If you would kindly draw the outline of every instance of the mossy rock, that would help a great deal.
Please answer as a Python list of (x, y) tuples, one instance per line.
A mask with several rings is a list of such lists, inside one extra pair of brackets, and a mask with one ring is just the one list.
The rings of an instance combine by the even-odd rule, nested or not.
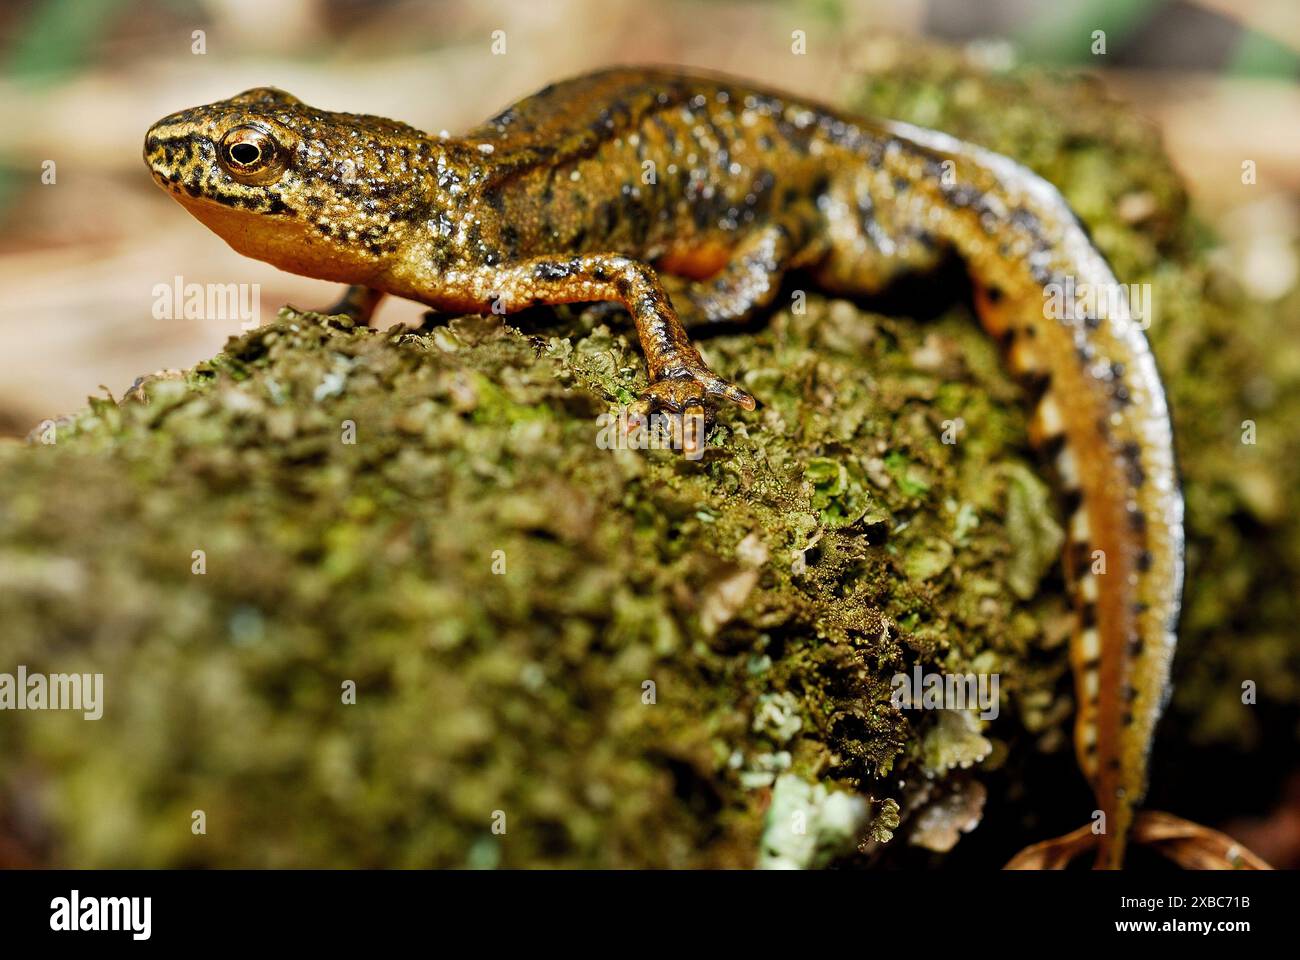
[[(178, 379), (148, 378), (119, 403), (105, 397), (20, 444), (0, 445), (0, 670), (104, 673), (103, 719), (57, 712), (0, 715), (0, 861), (75, 866), (750, 866), (775, 849), (845, 866), (944, 857), (906, 847), (912, 822), (950, 843), (988, 812), (1058, 805), (1067, 827), (1087, 818), (1087, 790), (1021, 777), (1038, 755), (1069, 765), (1068, 609), (1053, 556), (1060, 532), (1048, 477), (1026, 446), (1024, 396), (975, 324), (960, 285), (924, 320), (809, 294), (800, 309), (780, 308), (755, 329), (705, 339), (706, 359), (761, 398), (759, 411), (724, 410), (699, 461), (668, 450), (604, 449), (601, 420), (645, 387), (642, 361), (626, 323), (601, 311), (536, 311), (518, 318), (432, 318), (423, 328), (376, 331), (289, 310)], [(1153, 341), (1170, 386), (1190, 509), (1190, 575), (1175, 732), (1160, 743), (1169, 758), (1266, 740), (1265, 712), (1296, 725), (1300, 672), (1288, 634), (1299, 619), (1300, 531), (1289, 499), (1298, 487), (1300, 386), (1296, 296), (1281, 310), (1249, 303), (1204, 266), (1179, 188), (1152, 134), (1086, 84), (1023, 72), (988, 76), (942, 54), (860, 81), (857, 107), (932, 124), (1024, 159), (1063, 186), (1126, 281), (1154, 283), (1158, 298)], [(892, 707), (890, 677), (919, 663), (930, 670), (1000, 673), (1004, 707), (997, 721), (955, 722)], [(776, 842), (764, 817), (780, 777), (820, 786), (783, 788), (783, 797), (815, 796), (841, 848)], [(1033, 840), (1038, 821), (1019, 813), (985, 841), (989, 864)], [(1260, 712), (1241, 706), (1235, 676), (1259, 680)], [(1120, 220), (1121, 197), (1149, 194), (1139, 222)], [(1254, 418), (1259, 443), (1242, 445), (1238, 421)], [(1178, 795), (1164, 805), (1195, 816), (1198, 800)], [(946, 809), (962, 810), (961, 830), (934, 821)]]

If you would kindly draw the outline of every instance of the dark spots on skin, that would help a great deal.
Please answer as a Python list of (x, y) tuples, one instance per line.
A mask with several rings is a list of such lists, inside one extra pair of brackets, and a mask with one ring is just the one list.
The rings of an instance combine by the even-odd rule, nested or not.
[(1077, 488), (1064, 490), (1062, 494), (1062, 502), (1064, 511), (1067, 516), (1071, 516), (1082, 506), (1082, 492)]
[(277, 195), (271, 195), (268, 201), (267, 206), (264, 212), (269, 214), (290, 217), (296, 216), (296, 211), (286, 203), (282, 198)]
[(268, 212), (258, 198), (240, 193), (209, 189), (204, 191), (209, 199), (226, 206), (240, 208), (256, 212)]
[(643, 246), (651, 226), (648, 209), (637, 196), (637, 192), (631, 184), (624, 184), (621, 193), (621, 217), (624, 225), (630, 229), (633, 242), (638, 247)]
[(1096, 625), (1096, 616), (1097, 612), (1095, 603), (1087, 602), (1080, 606), (1079, 611), (1080, 627), (1083, 629), (1088, 629)]
[[(633, 305), (637, 312), (644, 314), (658, 313), (662, 310), (663, 304), (657, 294), (653, 292), (648, 292), (638, 299)], [(629, 290), (631, 285), (628, 284)]]
[(615, 125), (611, 108), (606, 106), (600, 113), (596, 119), (592, 121), (588, 128), (593, 138), (599, 143), (613, 130)]
[(595, 217), (596, 229), (604, 235), (608, 236), (613, 233), (619, 220), (619, 210), (616, 201), (608, 200), (603, 202), (598, 206)]
[(942, 166), (936, 163), (932, 167), (927, 163), (926, 174), (940, 181), (941, 185), (941, 191), (950, 205), (959, 208), (973, 207), (982, 197), (979, 191), (967, 184), (943, 184), (942, 179)]
[(1141, 534), (1145, 533), (1147, 524), (1147, 519), (1145, 513), (1140, 509), (1132, 509), (1128, 513), (1129, 524), (1134, 533)]
[(1153, 562), (1153, 557), (1150, 551), (1146, 550), (1139, 551), (1136, 561), (1136, 565), (1139, 572), (1147, 572), (1151, 569)]
[(492, 118), (489, 122), (503, 132), (517, 119), (516, 107), (512, 106), (502, 111)]
[(534, 267), (534, 275), (536, 279), (543, 281), (556, 281), (565, 279), (571, 275), (569, 264), (554, 262), (544, 262)]
[[(873, 199), (869, 192), (863, 191), (857, 197), (856, 207), (860, 229), (869, 236), (875, 236), (877, 228), (875, 214), (875, 208)], [(787, 205), (792, 202), (792, 190), (787, 190)]]
[(1145, 474), (1141, 464), (1141, 447), (1136, 441), (1128, 441), (1122, 446), (1120, 451), (1122, 456), (1126, 461), (1130, 484), (1135, 488), (1139, 488), (1145, 483)]
[(801, 156), (806, 156), (810, 153), (811, 147), (812, 132), (811, 128), (800, 129), (795, 124), (783, 119), (777, 122), (777, 133), (791, 149)]
[[(1043, 438), (1039, 447), (1042, 454), (1046, 459), (1054, 461), (1064, 449), (1066, 440), (1063, 433), (1057, 433)], [(1067, 516), (1075, 511), (1072, 509), (1067, 511)], [(1077, 510), (1077, 503), (1073, 505)]]
[(663, 115), (656, 114), (651, 121), (664, 137), (664, 141), (670, 152), (675, 154), (678, 150), (678, 144), (676, 130)]
[(702, 196), (695, 199), (691, 209), (693, 222), (696, 228), (701, 231), (706, 230), (715, 218), (715, 203), (704, 200)]
[(1024, 230), (1030, 234), (1039, 245), (1044, 245), (1041, 223), (1037, 216), (1030, 211), (1022, 207), (1017, 207), (1010, 215), (1009, 222), (1014, 226)]
[(502, 243), (509, 257), (514, 258), (519, 248), (519, 234), (517, 228), (512, 224), (506, 224), (502, 229), (501, 233), (502, 237)]

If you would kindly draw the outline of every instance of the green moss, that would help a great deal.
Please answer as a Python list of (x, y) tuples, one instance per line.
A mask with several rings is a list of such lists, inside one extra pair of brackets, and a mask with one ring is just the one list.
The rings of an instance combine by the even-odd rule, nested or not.
[[(598, 419), (644, 387), (641, 358), (625, 324), (563, 309), (505, 323), (494, 316), (384, 333), (289, 310), (177, 380), (148, 380), (120, 405), (104, 397), (56, 428), (57, 443), (1, 446), (0, 665), (105, 673), (105, 718), (92, 722), (48, 712), (0, 723), (0, 828), (10, 860), (85, 866), (727, 866), (756, 864), (774, 785), (796, 782), (871, 796), (873, 815), (853, 827), (878, 855), (947, 784), (1035, 749), (1065, 750), (1071, 711), (1064, 658), (1067, 603), (1050, 571), (1060, 527), (1025, 437), (1024, 398), (960, 302), (926, 324), (810, 294), (805, 311), (778, 310), (759, 331), (706, 340), (707, 359), (762, 399), (758, 412), (724, 411), (700, 462), (667, 451), (601, 450)], [(1230, 665), (1260, 680), (1260, 698), (1294, 718), (1300, 685), (1287, 630), (1297, 621), (1298, 513), (1289, 508), (1300, 451), (1286, 418), (1300, 415), (1293, 293), (1283, 342), (1277, 316), (1218, 283), (1193, 250), (1181, 192), (1150, 133), (1082, 86), (1036, 75), (983, 76), (938, 53), (862, 82), (859, 106), (941, 127), (1025, 159), (1063, 186), (1125, 278), (1159, 285), (1155, 346), (1170, 381), (1191, 512), (1191, 573), (1179, 721), (1195, 740), (1250, 736), (1253, 718), (1209, 677)], [(894, 710), (889, 678), (915, 664), (955, 672), (1001, 672), (1006, 708), (996, 723)], [(1152, 196), (1155, 212), (1136, 225), (1116, 221), (1116, 200), (1136, 190)], [(1239, 420), (1257, 419), (1259, 445), (1241, 446)], [(192, 811), (207, 813), (207, 835), (191, 833)], [(944, 443), (945, 421), (959, 420), (955, 443)], [(1004, 855), (1035, 838), (1009, 835)]]

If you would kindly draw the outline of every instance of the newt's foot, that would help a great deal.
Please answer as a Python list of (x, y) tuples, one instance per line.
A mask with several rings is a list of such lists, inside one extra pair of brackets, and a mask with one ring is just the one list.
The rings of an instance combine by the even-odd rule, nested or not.
[(1097, 848), (1100, 838), (1092, 832), (1091, 825), (1086, 825), (1064, 836), (1039, 842), (1028, 847), (1016, 854), (1003, 868), (1011, 870), (1025, 870), (1064, 869), (1070, 862), (1083, 853)]
[(671, 435), (680, 439), (681, 448), (689, 459), (698, 459), (703, 455), (705, 441), (716, 419), (715, 403), (719, 397), (731, 400), (746, 409), (753, 410), (757, 403), (751, 395), (715, 375), (701, 365), (678, 369), (677, 373), (656, 381), (647, 388), (634, 406), (634, 412), (644, 416), (652, 414), (671, 419)]
[(701, 460), (705, 451), (707, 438), (715, 421), (714, 411), (711, 406), (698, 404), (686, 406), (681, 412), (662, 409), (655, 410), (651, 400), (643, 398), (628, 406), (629, 427), (653, 430), (660, 441), (666, 440), (669, 447), (680, 450), (688, 460)]
[[(1149, 846), (1185, 869), (1232, 870), (1246, 869), (1257, 870), (1272, 869), (1265, 861), (1223, 833), (1163, 812), (1142, 810), (1136, 814), (1129, 838), (1133, 843)], [(1075, 857), (1101, 846), (1101, 838), (1093, 834), (1089, 824), (1069, 834), (1035, 844), (1020, 851), (1003, 869), (1064, 869)]]
[(698, 459), (703, 455), (706, 439), (716, 419), (715, 401), (719, 397), (729, 399), (747, 409), (755, 408), (754, 397), (718, 377), (702, 366), (689, 369), (682, 375), (658, 380), (648, 387), (635, 407), (644, 414), (651, 414), (669, 419), (670, 434), (688, 459)]
[(1226, 834), (1164, 812), (1146, 810), (1138, 812), (1132, 834), (1135, 841), (1152, 847), (1185, 869), (1271, 870), (1272, 866)]
[(702, 366), (681, 369), (681, 372), (656, 381), (649, 386), (643, 396), (655, 410), (682, 413), (693, 407), (702, 407), (709, 411), (717, 398), (727, 399), (748, 410), (756, 409), (756, 401), (750, 394), (717, 376)]

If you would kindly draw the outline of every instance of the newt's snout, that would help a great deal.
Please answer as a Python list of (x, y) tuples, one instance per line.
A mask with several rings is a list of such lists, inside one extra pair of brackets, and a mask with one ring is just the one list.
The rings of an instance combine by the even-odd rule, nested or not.
[(156, 182), (166, 189), (171, 189), (180, 180), (180, 173), (176, 162), (174, 146), (157, 133), (164, 124), (160, 123), (151, 127), (144, 140), (143, 157), (145, 163)]

